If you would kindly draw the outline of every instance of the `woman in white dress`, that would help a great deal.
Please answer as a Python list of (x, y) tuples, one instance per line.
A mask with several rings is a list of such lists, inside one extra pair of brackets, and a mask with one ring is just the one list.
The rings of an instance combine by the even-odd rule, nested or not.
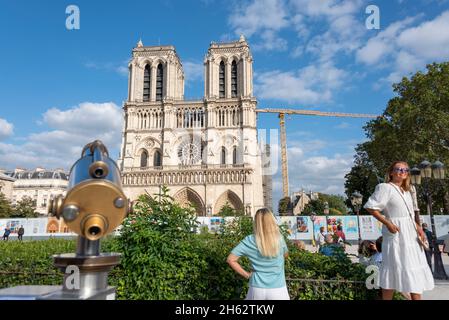
[(379, 273), (379, 284), (382, 289), (382, 299), (391, 300), (395, 291), (410, 293), (412, 300), (420, 300), (423, 291), (432, 290), (434, 286), (433, 276), (427, 262), (424, 250), (418, 242), (418, 235), (423, 236), (422, 228), (414, 220), (414, 209), (412, 196), (410, 190), (409, 165), (404, 162), (394, 162), (388, 169), (386, 183), (379, 184), (365, 205), (364, 208), (383, 224), (382, 229), (383, 240), (382, 247), (383, 261)]

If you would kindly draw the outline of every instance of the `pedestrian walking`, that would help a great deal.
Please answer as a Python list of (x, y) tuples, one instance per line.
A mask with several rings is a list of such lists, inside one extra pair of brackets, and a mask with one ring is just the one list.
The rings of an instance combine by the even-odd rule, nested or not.
[(24, 228), (22, 224), (21, 226), (18, 230), (18, 240), (21, 241), (23, 240), (24, 230)]
[(319, 246), (318, 251), (325, 243), (325, 237), (326, 235), (325, 228), (326, 227), (322, 226), (319, 231), (318, 238), (318, 242)]
[(433, 240), (433, 235), (431, 231), (427, 229), (429, 228), (428, 227), (426, 223), (422, 223), (422, 228), (424, 232), (427, 239), (429, 245), (429, 249), (425, 251), (426, 258), (430, 269), (432, 270), (432, 257), (434, 248), (432, 238)]
[[(253, 230), (253, 234), (246, 237), (232, 250), (227, 259), (227, 262), (234, 271), (243, 277), (249, 280), (249, 289), (245, 300), (288, 300), (290, 299), (286, 284), (284, 266), (284, 260), (288, 255), (288, 250), (284, 239), (280, 232), (274, 216), (271, 211), (266, 208), (258, 209), (254, 219)], [(246, 256), (250, 261), (252, 268), (251, 272), (244, 270), (238, 261), (241, 256)]]
[(449, 231), (444, 240), (443, 252), (447, 253), (449, 257)]
[(427, 263), (423, 247), (420, 242), (425, 235), (421, 228), (415, 221), (413, 211), (413, 200), (410, 192), (410, 170), (407, 162), (397, 161), (388, 167), (386, 182), (377, 185), (375, 190), (364, 207), (378, 220), (383, 224), (382, 229), (383, 240), (382, 245), (382, 262), (379, 275), (380, 282), (379, 284), (382, 289), (382, 299), (391, 300), (395, 291), (409, 293), (413, 300), (421, 299), (422, 291), (434, 289), (434, 282), (432, 273)]
[(11, 232), (10, 228), (6, 227), (4, 231), (3, 237), (2, 239), (6, 241), (8, 241), (9, 237), (9, 236)]

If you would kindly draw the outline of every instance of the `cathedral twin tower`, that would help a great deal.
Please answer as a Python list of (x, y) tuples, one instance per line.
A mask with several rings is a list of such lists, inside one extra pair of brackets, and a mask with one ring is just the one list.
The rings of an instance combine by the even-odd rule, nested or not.
[(129, 70), (128, 98), (124, 105), (125, 120), (119, 164), (122, 171), (125, 193), (133, 200), (143, 193), (158, 194), (162, 185), (166, 185), (177, 202), (183, 205), (194, 204), (198, 216), (217, 215), (225, 204), (248, 215), (254, 215), (256, 210), (264, 206), (271, 207), (271, 203), (266, 203), (268, 198), (264, 193), (261, 154), (257, 139), (256, 114), (256, 100), (253, 94), (253, 83), (252, 57), (248, 44), (242, 35), (239, 41), (228, 43), (211, 43), (204, 61), (205, 92), (203, 100), (184, 100), (184, 74), (182, 64), (173, 46), (143, 46), (141, 40), (133, 50)]

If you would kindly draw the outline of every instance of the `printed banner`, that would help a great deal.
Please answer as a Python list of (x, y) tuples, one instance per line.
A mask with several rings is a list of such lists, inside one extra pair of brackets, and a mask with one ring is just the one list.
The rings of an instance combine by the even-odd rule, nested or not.
[[(18, 218), (0, 219), (0, 236), (2, 236), (6, 227), (11, 229), (10, 239), (16, 237), (18, 229), (23, 226), (25, 230), (24, 237), (35, 236), (39, 237), (46, 236), (61, 236), (65, 235), (76, 236), (76, 234), (70, 231), (62, 219), (59, 220), (53, 217), (44, 217), (40, 218)], [(313, 225), (310, 216), (275, 216), (276, 220), (279, 225), (286, 225), (288, 229), (288, 238), (292, 240), (305, 240), (312, 241), (313, 234), (316, 240), (320, 227), (326, 227), (326, 221), (325, 216), (316, 216)], [(341, 225), (346, 236), (347, 240), (358, 240), (358, 227), (357, 216), (328, 216), (328, 231), (335, 232), (338, 225)], [(360, 215), (360, 230), (362, 239), (375, 240), (382, 234), (382, 223), (370, 215)], [(199, 224), (196, 232), (206, 231), (215, 233), (219, 231), (222, 224), (233, 221), (234, 217), (196, 217)], [(440, 240), (449, 237), (449, 215), (435, 215), (434, 218), (437, 236)], [(429, 230), (432, 230), (429, 215), (421, 215), (421, 221), (427, 223)]]

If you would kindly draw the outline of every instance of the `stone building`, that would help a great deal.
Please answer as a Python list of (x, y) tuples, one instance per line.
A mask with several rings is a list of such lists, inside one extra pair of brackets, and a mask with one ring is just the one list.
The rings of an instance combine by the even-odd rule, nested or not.
[(8, 200), (11, 201), (12, 198), (13, 184), (15, 180), (15, 179), (8, 175), (7, 176), (3, 170), (0, 170), (0, 193), (3, 193)]
[(132, 201), (145, 192), (151, 195), (159, 193), (161, 186), (166, 184), (175, 200), (184, 205), (189, 202), (195, 205), (198, 215), (216, 215), (226, 202), (237, 210), (241, 210), (249, 215), (254, 215), (256, 210), (264, 206), (261, 152), (258, 144), (256, 120), (256, 99), (253, 94), (253, 81), (252, 58), (248, 44), (242, 35), (239, 41), (227, 43), (211, 43), (204, 60), (204, 96), (202, 100), (184, 100), (184, 74), (181, 61), (173, 46), (144, 46), (140, 40), (132, 52), (132, 58), (129, 64), (128, 98), (124, 105), (125, 115), (121, 154), (118, 162), (122, 173), (125, 192)]
[(319, 196), (320, 195), (316, 192), (309, 191), (309, 193), (307, 193), (303, 190), (302, 190), (298, 192), (294, 192), (292, 196), (293, 202), (292, 200), (293, 215), (300, 215), (308, 203), (313, 200), (318, 200)]
[(5, 173), (9, 176), (15, 179), (13, 186), (11, 202), (15, 204), (24, 197), (27, 196), (36, 201), (36, 211), (43, 215), (47, 215), (50, 199), (55, 196), (61, 194), (65, 195), (68, 183), (68, 174), (61, 169), (53, 170), (47, 170), (39, 167), (34, 170), (27, 170), (18, 168), (11, 172)]

